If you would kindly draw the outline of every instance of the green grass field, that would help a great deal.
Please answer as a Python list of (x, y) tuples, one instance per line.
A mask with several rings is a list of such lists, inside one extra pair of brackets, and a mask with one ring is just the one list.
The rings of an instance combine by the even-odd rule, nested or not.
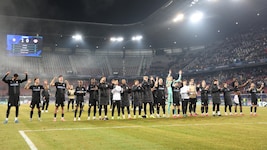
[[(42, 113), (42, 122), (37, 121), (37, 111), (35, 109), (33, 121), (29, 122), (29, 112), (30, 108), (26, 105), (21, 105), (19, 119), (21, 123), (15, 124), (14, 121), (15, 108), (11, 108), (11, 113), (8, 124), (0, 123), (0, 133), (1, 149), (31, 149), (18, 131), (23, 131), (36, 147), (41, 150), (60, 149), (95, 149), (99, 150), (104, 149), (132, 149), (136, 150), (141, 149), (165, 150), (169, 149), (174, 150), (182, 149), (184, 150), (193, 149), (214, 149), (231, 150), (235, 149), (246, 150), (267, 150), (267, 108), (258, 108), (258, 116), (254, 117), (249, 115), (249, 107), (244, 108), (244, 116), (201, 117), (201, 116), (196, 117), (178, 118), (179, 119), (167, 118), (154, 119), (110, 120), (106, 121), (100, 120), (93, 120), (87, 121), (87, 112), (83, 113), (81, 121), (73, 122), (73, 112), (65, 112), (65, 122), (61, 122), (59, 113), (57, 122), (53, 122), (53, 112), (54, 107), (51, 103), (49, 113)], [(0, 105), (0, 119), (4, 122), (6, 105)], [(88, 110), (86, 105), (85, 110)]]

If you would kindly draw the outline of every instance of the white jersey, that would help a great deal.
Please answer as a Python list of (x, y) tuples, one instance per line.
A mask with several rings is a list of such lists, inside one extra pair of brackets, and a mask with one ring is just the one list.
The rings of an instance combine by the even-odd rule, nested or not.
[(189, 86), (185, 85), (187, 86), (183, 86), (180, 90), (181, 98), (184, 99), (189, 99), (189, 93), (188, 95), (189, 90)]
[(111, 100), (117, 100), (115, 101), (121, 100), (121, 93), (123, 92), (123, 88), (122, 90), (121, 86), (118, 85), (114, 87), (111, 92), (113, 95), (113, 99)]

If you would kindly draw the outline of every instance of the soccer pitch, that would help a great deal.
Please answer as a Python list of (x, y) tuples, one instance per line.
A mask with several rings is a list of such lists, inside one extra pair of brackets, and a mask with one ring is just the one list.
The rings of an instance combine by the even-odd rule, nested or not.
[[(22, 105), (20, 108), (19, 123), (15, 125), (14, 120), (15, 108), (12, 108), (8, 124), (0, 123), (0, 128), (1, 134), (0, 138), (1, 142), (1, 149), (38, 149), (42, 150), (53, 149), (95, 149), (99, 150), (104, 149), (132, 149), (136, 150), (141, 149), (165, 150), (168, 149), (177, 150), (181, 149), (185, 150), (190, 149), (221, 149), (225, 150), (229, 149), (256, 150), (263, 150), (267, 149), (266, 139), (267, 131), (267, 107), (258, 108), (258, 116), (249, 116), (249, 107), (244, 107), (244, 116), (227, 116), (215, 117), (211, 116), (205, 117), (198, 116), (196, 117), (178, 118), (140, 119), (110, 120), (106, 121), (100, 120), (87, 120), (87, 105), (80, 121), (73, 122), (73, 112), (65, 112), (65, 122), (60, 122), (60, 112), (59, 110), (57, 122), (53, 122), (53, 113), (54, 106), (51, 105), (48, 113), (42, 113), (42, 120), (40, 123), (37, 118), (37, 110), (34, 111), (33, 121), (29, 122), (29, 117), (30, 109), (28, 105)], [(6, 105), (0, 105), (1, 121), (4, 121), (6, 108)], [(198, 105), (197, 110), (201, 109)]]

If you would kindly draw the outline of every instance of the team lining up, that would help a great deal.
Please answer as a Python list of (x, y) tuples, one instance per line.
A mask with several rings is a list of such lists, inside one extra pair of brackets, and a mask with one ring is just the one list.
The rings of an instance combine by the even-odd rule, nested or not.
[[(264, 83), (258, 89), (250, 79), (240, 86), (238, 81), (234, 80), (232, 84), (232, 88), (228, 87), (228, 83), (223, 83), (223, 88), (219, 87), (219, 83), (218, 80), (214, 79), (212, 85), (207, 85), (204, 79), (200, 84), (195, 84), (193, 79), (189, 79), (189, 85), (187, 84), (187, 80), (182, 80), (182, 71), (179, 71), (179, 76), (177, 80), (171, 76), (172, 73), (170, 69), (164, 85), (163, 78), (156, 77), (155, 79), (152, 77), (144, 76), (141, 84), (138, 79), (134, 81), (134, 85), (132, 87), (128, 86), (126, 80), (122, 79), (120, 85), (118, 79), (113, 79), (110, 84), (106, 82), (106, 77), (101, 77), (99, 84), (93, 77), (90, 81), (88, 88), (85, 88), (82, 81), (78, 80), (78, 85), (74, 90), (67, 80), (64, 80), (62, 75), (53, 78), (49, 85), (47, 79), (41, 86), (39, 78), (34, 78), (34, 83), (30, 85), (32, 81), (28, 78), (27, 72), (22, 80), (18, 78), (18, 74), (14, 74), (11, 79), (6, 79), (11, 72), (7, 72), (2, 81), (8, 84), (8, 91), (9, 97), (7, 106), (6, 117), (4, 124), (8, 123), (9, 114), (12, 106), (16, 107), (15, 116), (15, 123), (18, 123), (19, 108), (20, 84), (27, 81), (27, 83), (23, 88), (32, 90), (32, 100), (30, 104), (30, 120), (32, 120), (34, 108), (38, 108), (38, 119), (41, 120), (41, 110), (48, 112), (49, 99), (50, 97), (49, 86), (56, 86), (55, 99), (54, 121), (57, 121), (57, 116), (58, 108), (61, 107), (61, 121), (65, 121), (64, 116), (64, 106), (66, 89), (69, 97), (68, 108), (71, 102), (73, 103), (76, 96), (76, 100), (74, 114), (74, 121), (76, 121), (78, 110), (79, 109), (78, 121), (80, 119), (83, 111), (84, 103), (84, 96), (89, 93), (88, 121), (90, 117), (91, 108), (93, 107), (93, 121), (96, 117), (97, 106), (98, 106), (99, 120), (108, 120), (107, 113), (108, 113), (109, 97), (112, 93), (111, 99), (112, 119), (114, 119), (114, 113), (116, 106), (118, 114), (117, 116), (120, 120), (120, 114), (122, 110), (122, 118), (125, 119), (124, 109), (127, 108), (128, 119), (131, 119), (129, 94), (132, 94), (133, 106), (133, 118), (147, 118), (147, 104), (149, 107), (150, 118), (160, 117), (160, 107), (162, 110), (162, 117), (170, 117), (171, 114), (173, 118), (182, 117), (187, 117), (187, 110), (189, 107), (189, 116), (197, 116), (196, 109), (197, 96), (200, 92), (201, 102), (201, 116), (208, 116), (208, 95), (211, 94), (213, 106), (212, 109), (212, 116), (221, 116), (220, 109), (221, 100), (220, 99), (220, 93), (223, 93), (225, 106), (225, 115), (228, 115), (227, 108), (228, 107), (230, 115), (232, 115), (232, 106), (233, 104), (231, 94), (233, 91), (234, 95), (235, 115), (237, 115), (237, 105), (240, 109), (240, 115), (243, 115), (242, 110), (242, 104), (241, 93), (239, 88), (244, 87), (250, 83), (250, 87), (246, 90), (251, 94), (251, 102), (250, 115), (256, 115), (257, 107), (257, 97), (256, 93), (264, 89)], [(104, 116), (102, 119), (102, 109), (104, 109)], [(142, 109), (144, 110), (144, 115), (140, 114)], [(165, 108), (167, 102), (167, 116)], [(183, 113), (180, 115), (181, 108)], [(156, 111), (155, 113), (154, 107), (156, 107)], [(254, 114), (252, 112), (254, 107)], [(138, 109), (138, 116), (136, 112)], [(180, 109), (180, 103), (182, 104)]]

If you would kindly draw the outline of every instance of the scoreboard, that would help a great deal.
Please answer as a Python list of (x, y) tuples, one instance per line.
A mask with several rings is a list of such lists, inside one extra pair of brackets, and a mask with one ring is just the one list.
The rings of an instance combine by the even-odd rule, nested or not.
[(40, 57), (42, 52), (42, 45), (43, 37), (41, 36), (33, 36), (15, 35), (7, 35), (7, 47), (8, 55), (13, 56), (27, 56)]

